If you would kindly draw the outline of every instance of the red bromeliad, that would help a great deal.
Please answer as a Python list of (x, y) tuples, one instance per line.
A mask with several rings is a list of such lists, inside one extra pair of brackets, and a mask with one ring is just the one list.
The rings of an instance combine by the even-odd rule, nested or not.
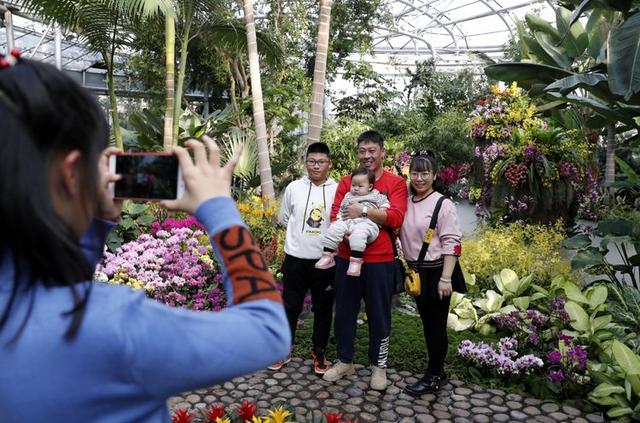
[(326, 412), (328, 413), (324, 413), (324, 415), (327, 421), (327, 423), (341, 423), (342, 419), (343, 413), (332, 413)]
[(226, 414), (225, 410), (225, 406), (222, 404), (218, 405), (210, 405), (210, 407), (202, 410), (203, 415), (209, 420), (206, 421), (211, 422), (215, 422), (216, 418), (221, 418)]
[(248, 400), (244, 400), (242, 404), (238, 408), (237, 412), (242, 421), (251, 421), (255, 415), (257, 407), (257, 402), (251, 403), (250, 404)]
[(172, 417), (172, 423), (191, 423), (192, 421), (196, 416), (195, 414), (190, 412), (188, 408), (184, 408), (182, 409), (178, 409), (174, 410), (174, 414)]

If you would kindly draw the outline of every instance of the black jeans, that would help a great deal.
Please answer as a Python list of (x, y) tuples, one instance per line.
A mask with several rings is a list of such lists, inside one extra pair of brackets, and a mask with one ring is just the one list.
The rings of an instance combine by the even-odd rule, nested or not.
[(312, 340), (314, 352), (318, 353), (326, 351), (331, 329), (334, 295), (333, 283), (334, 273), (333, 269), (320, 270), (313, 267), (318, 259), (301, 259), (286, 254), (282, 268), (283, 276), (283, 297), (284, 305), (292, 335), (294, 341), (298, 318), (302, 310), (305, 297), (310, 290), (312, 302), (312, 310), (314, 317)]
[(440, 299), (431, 295), (433, 290), (433, 284), (437, 284), (442, 273), (441, 267), (438, 271), (420, 272), (422, 287), (421, 295), (415, 298), (416, 303), (419, 314), (422, 321), (424, 334), (428, 355), (428, 360), (427, 373), (440, 376), (444, 374), (444, 363), (448, 349), (447, 322), (449, 310), (450, 296)]
[(368, 355), (371, 364), (381, 368), (387, 367), (391, 325), (391, 300), (393, 293), (393, 281), (394, 271), (393, 262), (379, 263), (363, 263), (360, 277), (347, 276), (346, 272), (349, 264), (348, 260), (336, 256), (336, 301), (335, 332), (337, 343), (337, 355), (339, 360), (346, 363), (353, 362), (355, 340), (357, 328), (357, 316), (360, 310), (363, 298), (368, 319), (369, 339), (369, 346)]

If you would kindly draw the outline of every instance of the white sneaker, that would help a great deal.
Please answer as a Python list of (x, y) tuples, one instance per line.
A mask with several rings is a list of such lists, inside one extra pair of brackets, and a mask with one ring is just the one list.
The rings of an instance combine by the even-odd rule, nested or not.
[(334, 382), (339, 380), (346, 376), (349, 376), (355, 374), (355, 369), (353, 363), (344, 363), (339, 361), (329, 369), (323, 376), (323, 380), (330, 382)]
[(370, 384), (371, 389), (379, 391), (383, 391), (387, 388), (387, 384), (386, 369), (377, 367), (378, 366), (372, 366), (372, 374)]

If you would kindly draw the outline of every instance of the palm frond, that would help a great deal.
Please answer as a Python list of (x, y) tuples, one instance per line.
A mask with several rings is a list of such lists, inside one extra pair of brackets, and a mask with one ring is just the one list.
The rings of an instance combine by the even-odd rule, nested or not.
[(220, 147), (223, 159), (226, 161), (234, 154), (241, 145), (244, 145), (244, 148), (233, 174), (245, 180), (248, 180), (255, 176), (257, 167), (257, 155), (255, 135), (252, 131), (235, 127), (230, 129), (224, 138)]
[[(229, 51), (247, 51), (247, 36), (245, 26), (239, 22), (238, 23), (222, 24), (214, 24), (208, 25), (202, 29), (208, 33), (210, 40), (215, 43), (214, 47)], [(281, 46), (268, 33), (262, 32), (257, 32), (256, 36), (258, 51), (267, 64), (278, 65), (282, 63), (284, 59), (284, 52)]]

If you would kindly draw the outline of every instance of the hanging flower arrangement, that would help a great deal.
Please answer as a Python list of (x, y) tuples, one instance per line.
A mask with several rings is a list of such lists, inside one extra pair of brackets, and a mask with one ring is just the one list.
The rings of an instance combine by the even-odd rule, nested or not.
[(549, 127), (546, 122), (535, 116), (536, 108), (527, 95), (514, 83), (505, 89), (495, 85), (491, 87), (491, 95), (479, 101), (469, 117), (472, 125), (471, 136), (476, 141), (475, 186), (468, 189), (468, 198), (476, 202), (476, 213), (482, 217), (491, 217), (494, 222), (503, 223), (518, 220), (525, 220), (542, 223), (562, 218), (566, 221), (572, 220), (580, 209), (586, 209), (580, 203), (590, 199), (590, 192), (593, 188), (588, 184), (587, 164), (592, 154), (590, 143), (578, 131)]

